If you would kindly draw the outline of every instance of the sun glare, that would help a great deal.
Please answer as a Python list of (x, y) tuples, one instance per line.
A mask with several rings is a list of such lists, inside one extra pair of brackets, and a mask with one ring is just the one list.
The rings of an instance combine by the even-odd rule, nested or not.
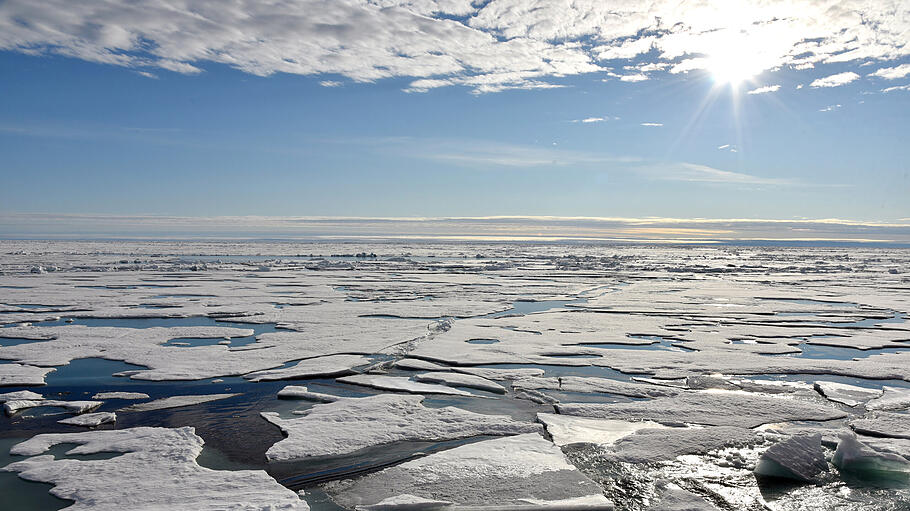
[(725, 31), (720, 33), (713, 43), (713, 47), (707, 57), (707, 63), (706, 67), (718, 85), (729, 85), (735, 89), (743, 82), (752, 78), (759, 74), (763, 68), (759, 61), (760, 57), (754, 52), (748, 35), (737, 31)]

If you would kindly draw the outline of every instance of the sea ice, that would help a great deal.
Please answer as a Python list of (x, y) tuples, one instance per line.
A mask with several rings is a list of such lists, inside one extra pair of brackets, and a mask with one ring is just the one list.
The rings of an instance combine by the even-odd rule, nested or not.
[(405, 392), (417, 394), (442, 394), (468, 396), (473, 396), (471, 393), (455, 389), (442, 385), (422, 383), (413, 381), (407, 377), (360, 374), (356, 375), (337, 378), (339, 382), (352, 384), (375, 388), (382, 390)]
[(400, 441), (441, 441), (483, 435), (511, 435), (539, 431), (541, 425), (516, 421), (507, 416), (479, 414), (453, 407), (429, 408), (422, 405), (423, 396), (383, 394), (360, 398), (342, 398), (332, 403), (316, 405), (301, 417), (286, 420), (271, 412), (262, 413), (263, 418), (279, 427), (287, 434), (287, 438), (273, 445), (267, 452), (269, 461), (286, 461), (315, 456), (338, 456), (369, 447)]
[(266, 370), (247, 374), (243, 376), (253, 382), (338, 376), (353, 373), (353, 368), (371, 363), (371, 359), (361, 355), (329, 355), (329, 356), (305, 359), (298, 362), (294, 365), (286, 368)]
[(277, 394), (278, 398), (295, 399), (301, 399), (327, 403), (336, 401), (339, 399), (337, 396), (309, 391), (306, 386), (297, 386), (289, 385), (280, 390)]
[(749, 443), (754, 437), (754, 432), (748, 429), (726, 426), (690, 428), (641, 429), (619, 439), (612, 445), (606, 457), (611, 460), (635, 464), (668, 461), (683, 455), (701, 455), (721, 448)]
[(817, 480), (820, 474), (829, 470), (821, 442), (821, 433), (813, 435), (796, 435), (773, 445), (766, 451), (762, 455), (754, 470), (755, 474), (768, 477), (791, 479), (804, 482), (811, 482)]
[(357, 511), (433, 511), (445, 509), (453, 504), (451, 501), (447, 501), (423, 498), (407, 494), (387, 498), (375, 504), (357, 506)]
[(849, 424), (857, 433), (874, 436), (910, 439), (910, 415), (902, 413), (883, 412), (874, 412), (864, 417), (851, 420)]
[(449, 386), (458, 386), (477, 389), (495, 393), (504, 394), (507, 390), (502, 386), (485, 378), (478, 376), (469, 374), (446, 372), (427, 372), (414, 375), (413, 379), (420, 382), (431, 383), (437, 383)]
[(830, 400), (836, 402), (849, 406), (855, 407), (868, 401), (882, 396), (883, 392), (881, 389), (872, 389), (841, 383), (826, 381), (815, 381), (814, 386), (815, 390)]
[(326, 489), (337, 503), (348, 508), (375, 504), (395, 496), (407, 494), (428, 499), (454, 502), (453, 508), (490, 509), (491, 504), (496, 509), (560, 509), (611, 510), (613, 506), (598, 486), (569, 463), (559, 448), (536, 433), (530, 433), (507, 438), (488, 440), (461, 446), (404, 463), (352, 481), (342, 481), (326, 485)]
[(103, 424), (114, 423), (116, 420), (116, 414), (113, 412), (98, 412), (96, 413), (89, 413), (65, 419), (59, 420), (58, 423), (72, 425), (90, 427), (95, 427)]
[[(195, 461), (203, 449), (203, 440), (189, 427), (172, 429), (144, 427), (120, 430), (98, 431), (67, 434), (40, 434), (13, 447), (10, 453), (33, 457), (7, 465), (0, 470), (18, 472), (22, 479), (53, 484), (52, 494), (60, 498), (76, 501), (66, 509), (74, 511), (103, 511), (181, 509), (199, 511), (267, 509), (306, 511), (308, 507), (297, 494), (281, 485), (263, 471), (257, 470), (230, 471), (226, 470), (213, 470), (199, 466)], [(68, 443), (80, 444), (67, 454), (91, 454), (105, 452), (124, 453), (111, 459), (97, 460), (58, 459), (48, 455), (40, 455), (55, 445)]]
[(7, 415), (12, 415), (24, 409), (38, 407), (58, 407), (66, 409), (69, 413), (81, 414), (95, 409), (103, 404), (101, 401), (73, 401), (51, 400), (42, 398), (37, 400), (26, 400), (8, 401), (4, 403), (4, 410)]
[(55, 371), (55, 367), (40, 367), (32, 365), (15, 363), (0, 363), (0, 386), (45, 385), (45, 376), (50, 372)]
[(449, 369), (448, 367), (424, 360), (405, 358), (395, 362), (394, 366), (401, 369), (425, 371), (444, 371)]
[(824, 421), (846, 417), (846, 412), (801, 399), (775, 397), (733, 392), (690, 391), (674, 397), (665, 397), (642, 401), (614, 403), (569, 403), (556, 405), (560, 414), (603, 418), (649, 420), (669, 425), (688, 423), (708, 425), (726, 425), (747, 428), (755, 427), (768, 423), (791, 421)]
[(537, 417), (545, 426), (547, 433), (552, 437), (555, 444), (561, 446), (576, 443), (589, 443), (608, 446), (625, 437), (641, 429), (666, 429), (667, 427), (651, 421), (637, 421), (639, 422), (605, 419), (596, 419), (546, 413), (538, 413)]
[(230, 398), (240, 394), (235, 393), (229, 393), (225, 394), (186, 395), (168, 397), (144, 403), (134, 404), (119, 410), (125, 412), (144, 412), (193, 405)]
[(100, 399), (102, 400), (109, 399), (136, 400), (149, 399), (149, 395), (144, 393), (134, 392), (102, 392), (94, 395), (92, 399)]
[(889, 386), (883, 386), (883, 394), (879, 397), (868, 402), (865, 407), (869, 410), (901, 410), (910, 408), (910, 388), (895, 387)]
[[(19, 391), (1, 394), (0, 395), (0, 403), (3, 403), (7, 401), (12, 401), (27, 400), (31, 401), (38, 400), (42, 400), (45, 398), (40, 394), (26, 390), (22, 391)], [(97, 399), (94, 396), (93, 399)]]
[(853, 433), (844, 433), (841, 437), (834, 455), (832, 463), (842, 471), (852, 472), (865, 477), (877, 479), (884, 478), (890, 478), (906, 479), (910, 478), (910, 461), (896, 454), (876, 450), (860, 442)]

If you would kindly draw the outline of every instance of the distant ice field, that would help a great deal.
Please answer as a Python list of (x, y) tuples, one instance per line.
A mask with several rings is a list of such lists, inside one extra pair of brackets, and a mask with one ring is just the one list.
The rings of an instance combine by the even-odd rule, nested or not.
[(709, 510), (910, 509), (910, 249), (839, 247), (689, 247), (558, 244), (67, 241), (0, 241), (0, 486), (6, 510), (88, 509), (474, 509), (705, 509)]

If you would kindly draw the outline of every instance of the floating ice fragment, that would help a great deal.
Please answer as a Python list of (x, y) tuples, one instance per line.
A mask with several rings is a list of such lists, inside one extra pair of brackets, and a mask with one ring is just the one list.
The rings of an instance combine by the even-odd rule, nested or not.
[(192, 405), (230, 398), (241, 394), (233, 393), (227, 394), (186, 395), (178, 396), (174, 396), (143, 403), (135, 404), (121, 409), (120, 411), (127, 412), (144, 412)]
[(286, 386), (277, 393), (278, 398), (302, 399), (312, 401), (323, 402), (327, 403), (336, 401), (339, 399), (337, 396), (309, 391), (306, 386)]
[(621, 438), (628, 436), (641, 429), (651, 428), (656, 429), (663, 429), (667, 427), (651, 421), (642, 421), (636, 422), (630, 421), (603, 419), (596, 419), (546, 413), (537, 413), (538, 420), (542, 422), (556, 445), (562, 446), (574, 443), (589, 443), (607, 446), (611, 445)]
[(824, 381), (815, 381), (814, 386), (815, 390), (828, 399), (849, 406), (854, 407), (875, 398), (881, 397), (884, 392), (880, 389), (872, 389), (834, 382)]
[(413, 379), (421, 382), (432, 383), (438, 383), (449, 386), (458, 386), (477, 389), (502, 394), (506, 393), (506, 389), (500, 385), (480, 376), (468, 374), (445, 372), (429, 372), (415, 375)]
[(812, 435), (797, 435), (776, 444), (769, 448), (761, 457), (754, 470), (755, 474), (768, 477), (791, 479), (804, 482), (815, 481), (821, 473), (828, 471), (828, 467), (822, 447), (820, 434)]
[(474, 396), (471, 393), (455, 389), (442, 385), (422, 383), (413, 381), (406, 377), (361, 374), (339, 378), (336, 380), (343, 383), (348, 383), (385, 390), (425, 394), (446, 394), (451, 395)]
[(28, 390), (23, 390), (25, 391), (20, 391), (0, 394), (0, 403), (11, 401), (27, 400), (32, 401), (45, 399), (42, 395)]
[(874, 412), (867, 416), (850, 421), (849, 425), (858, 433), (875, 436), (910, 439), (910, 415), (901, 413), (881, 412)]
[(444, 371), (449, 369), (448, 367), (434, 363), (419, 359), (404, 358), (395, 362), (394, 366), (401, 369), (412, 370), (439, 371)]
[(244, 375), (245, 378), (255, 382), (322, 377), (338, 376), (353, 373), (352, 368), (371, 363), (370, 359), (361, 355), (328, 355), (330, 356), (312, 358), (301, 360), (291, 367), (261, 371)]
[(0, 365), (0, 386), (46, 385), (45, 376), (49, 373), (56, 370), (54, 367), (40, 367), (31, 365), (14, 363), (4, 363)]
[(355, 507), (357, 511), (433, 511), (442, 509), (451, 506), (452, 502), (442, 500), (428, 499), (407, 494), (385, 498), (380, 502), (370, 505), (363, 505)]
[(887, 386), (883, 386), (883, 394), (879, 397), (868, 402), (865, 407), (869, 410), (898, 410), (910, 408), (910, 388), (906, 388)]
[(99, 401), (72, 401), (50, 400), (42, 398), (38, 400), (20, 400), (8, 401), (4, 403), (4, 410), (7, 415), (12, 415), (24, 409), (38, 407), (58, 407), (66, 409), (69, 413), (81, 414), (93, 410), (103, 403)]
[(102, 400), (109, 399), (136, 400), (145, 399), (149, 399), (149, 395), (144, 393), (134, 392), (102, 392), (94, 395), (92, 399), (98, 399)]
[(112, 412), (99, 412), (97, 413), (90, 413), (76, 416), (58, 421), (59, 423), (63, 424), (90, 427), (95, 427), (103, 424), (114, 423), (116, 420), (116, 414)]
[(855, 435), (851, 433), (842, 434), (833, 458), (832, 463), (842, 471), (849, 472), (864, 478), (874, 480), (910, 480), (910, 461), (896, 454), (876, 450), (858, 441)]

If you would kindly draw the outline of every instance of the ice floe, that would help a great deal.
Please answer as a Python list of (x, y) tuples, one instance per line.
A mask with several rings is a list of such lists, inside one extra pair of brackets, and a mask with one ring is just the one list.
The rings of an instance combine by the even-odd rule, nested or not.
[(101, 401), (67, 401), (46, 399), (45, 398), (34, 400), (10, 400), (2, 404), (7, 415), (12, 415), (25, 409), (39, 407), (57, 407), (65, 409), (69, 413), (79, 414), (88, 412), (97, 408), (103, 404)]
[(468, 374), (448, 372), (427, 372), (414, 375), (413, 379), (420, 382), (429, 383), (437, 383), (450, 386), (472, 388), (500, 394), (504, 394), (506, 390), (503, 386), (480, 376)]
[(411, 495), (423, 498), (453, 502), (453, 508), (485, 508), (493, 504), (499, 509), (563, 509), (612, 510), (612, 503), (602, 494), (602, 489), (569, 463), (559, 448), (535, 432), (506, 438), (482, 441), (433, 454), (392, 467), (356, 480), (329, 484), (327, 488), (335, 501), (347, 508), (372, 505), (400, 495)]
[(247, 374), (243, 376), (252, 381), (268, 381), (336, 376), (354, 373), (352, 368), (368, 364), (372, 361), (363, 355), (330, 355), (328, 356), (302, 360), (291, 366), (286, 368), (266, 370)]
[(189, 395), (173, 396), (143, 403), (134, 404), (121, 409), (122, 412), (145, 412), (194, 405), (214, 401), (226, 399), (240, 395), (236, 393), (223, 393), (221, 394)]
[(91, 399), (105, 400), (110, 399), (133, 400), (149, 399), (149, 395), (145, 393), (135, 392), (101, 392), (94, 395)]
[(849, 425), (858, 433), (874, 436), (898, 438), (910, 439), (910, 415), (902, 413), (883, 412), (873, 412), (863, 417), (850, 420)]
[(540, 425), (517, 421), (506, 416), (480, 414), (453, 407), (429, 408), (422, 405), (423, 396), (383, 394), (362, 398), (343, 398), (331, 403), (314, 405), (305, 416), (282, 420), (276, 412), (266, 412), (261, 415), (287, 433), (287, 438), (273, 445), (267, 452), (269, 461), (286, 461), (316, 456), (336, 456), (379, 445), (400, 441), (441, 441), (483, 435), (512, 435), (540, 430)]
[(604, 419), (597, 419), (547, 413), (540, 413), (536, 416), (545, 426), (547, 432), (552, 438), (555, 445), (562, 446), (577, 443), (589, 443), (604, 446), (610, 446), (620, 439), (632, 434), (641, 429), (664, 429), (668, 427), (649, 421), (631, 421)]
[(910, 408), (910, 388), (895, 387), (889, 386), (884, 386), (882, 395), (870, 401), (866, 404), (866, 408), (870, 410), (901, 410)]
[(306, 386), (297, 386), (289, 385), (280, 390), (277, 394), (278, 398), (293, 399), (300, 399), (327, 403), (336, 401), (340, 398), (328, 394), (313, 392), (309, 390)]
[(471, 393), (441, 385), (416, 382), (407, 377), (362, 374), (338, 378), (337, 381), (384, 390), (405, 392), (417, 394), (443, 394), (467, 396), (471, 396)]
[(818, 392), (830, 400), (853, 407), (858, 406), (868, 401), (882, 396), (883, 392), (881, 389), (873, 389), (835, 382), (823, 381), (816, 381), (814, 387)]
[(828, 466), (822, 446), (820, 433), (812, 435), (796, 435), (775, 444), (763, 453), (754, 470), (755, 474), (767, 477), (792, 479), (803, 482), (811, 482), (817, 480), (820, 474), (828, 471)]
[(88, 413), (65, 419), (59, 420), (58, 423), (70, 425), (89, 427), (95, 427), (100, 425), (112, 423), (116, 422), (116, 414), (113, 412), (98, 412), (96, 413)]
[[(292, 491), (283, 487), (263, 471), (254, 470), (234, 471), (217, 471), (199, 466), (195, 461), (203, 447), (203, 441), (190, 426), (176, 429), (143, 427), (122, 430), (98, 431), (67, 434), (40, 434), (13, 447), (12, 454), (33, 457), (7, 465), (0, 470), (17, 472), (22, 479), (53, 484), (52, 495), (75, 502), (68, 510), (170, 509), (221, 510), (264, 509), (305, 511), (309, 507)], [(41, 455), (55, 444), (79, 444), (67, 454), (124, 453), (111, 459), (97, 460), (57, 459), (49, 455)]]
[(841, 437), (832, 461), (841, 471), (854, 473), (859, 476), (873, 479), (884, 478), (894, 478), (902, 480), (910, 480), (910, 461), (899, 455), (874, 449), (859, 441), (855, 435), (846, 432)]

